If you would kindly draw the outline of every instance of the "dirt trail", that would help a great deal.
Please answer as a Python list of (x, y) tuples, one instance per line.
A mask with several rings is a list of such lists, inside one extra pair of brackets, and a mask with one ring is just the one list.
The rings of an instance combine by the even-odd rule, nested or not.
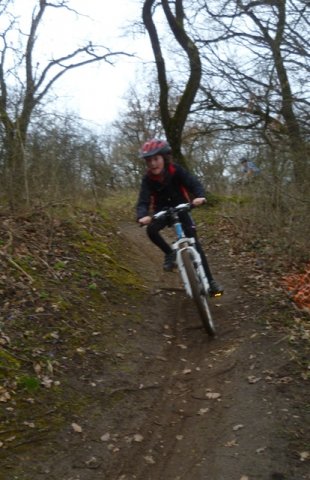
[[(161, 258), (148, 256), (147, 273), (150, 265), (155, 274), (153, 284), (154, 291), (161, 291), (157, 302), (158, 316), (163, 324), (163, 347), (166, 367), (157, 380), (160, 386), (160, 390), (148, 412), (148, 421), (142, 433), (144, 441), (132, 448), (131, 461), (126, 460), (114, 478), (158, 479), (173, 480), (181, 479), (190, 480), (275, 479), (298, 480), (310, 478), (296, 451), (292, 451), (290, 444), (302, 423), (298, 410), (298, 387), (296, 380), (289, 376), (290, 361), (285, 342), (264, 320), (265, 313), (270, 314), (267, 297), (259, 295), (246, 278), (242, 278), (231, 257), (223, 256), (223, 250), (211, 252), (210, 259), (216, 278), (224, 284), (226, 292), (222, 299), (213, 301), (213, 310), (217, 328), (217, 338), (211, 341), (201, 328), (193, 305), (178, 287), (177, 274), (165, 274), (160, 271)], [(134, 229), (128, 228), (125, 233), (139, 249), (143, 248), (141, 236)], [(176, 286), (175, 295), (168, 289)], [(169, 311), (166, 303), (169, 297)]]
[[(8, 468), (0, 474), (0, 480), (271, 480), (309, 480), (308, 463), (303, 455), (306, 449), (307, 419), (303, 406), (306, 401), (306, 384), (295, 371), (287, 339), (282, 333), (270, 324), (270, 319), (281, 316), (281, 309), (287, 309), (285, 301), (276, 307), (270, 296), (270, 288), (258, 289), (250, 266), (242, 271), (236, 265), (236, 259), (226, 243), (217, 243), (209, 252), (209, 260), (216, 277), (225, 287), (225, 295), (219, 300), (214, 300), (212, 305), (218, 336), (211, 340), (204, 331), (191, 301), (185, 297), (176, 273), (163, 273), (161, 266), (162, 259), (158, 250), (149, 243), (143, 231), (131, 223), (120, 227), (120, 233), (130, 246), (131, 267), (143, 275), (145, 286), (145, 299), (141, 305), (131, 306), (131, 313), (142, 320), (131, 325), (130, 317), (123, 330), (116, 331), (117, 339), (123, 338), (128, 350), (117, 357), (124, 364), (108, 373), (99, 356), (96, 369), (76, 378), (74, 388), (89, 390), (89, 403), (80, 417), (71, 419), (66, 429), (45, 444), (26, 446), (7, 461)], [(72, 432), (71, 421), (83, 427), (82, 433)], [(20, 465), (19, 474), (13, 469), (13, 463)]]
[[(144, 439), (132, 454), (133, 462), (121, 468), (116, 478), (159, 479), (208, 479), (212, 480), (253, 479), (275, 479), (299, 480), (309, 478), (298, 457), (298, 452), (291, 451), (289, 435), (298, 430), (298, 387), (291, 388), (292, 378), (288, 376), (287, 368), (290, 362), (282, 340), (263, 318), (268, 309), (268, 299), (255, 291), (234, 265), (234, 259), (224, 256), (226, 252), (218, 247), (218, 252), (212, 252), (211, 262), (217, 278), (225, 285), (226, 293), (221, 299), (214, 301), (213, 308), (218, 334), (216, 340), (210, 340), (201, 328), (193, 305), (178, 289), (172, 297), (168, 287), (179, 285), (175, 274), (167, 275), (158, 270), (160, 259), (155, 258), (150, 272), (154, 282), (154, 290), (161, 292), (158, 302), (158, 317), (165, 319), (163, 332), (165, 347), (166, 369), (157, 380), (162, 389), (148, 414), (148, 420), (142, 435)], [(141, 249), (141, 235), (131, 229), (127, 229), (126, 234)], [(166, 301), (161, 306), (161, 299), (168, 296), (170, 301), (170, 313), (165, 310)], [(294, 391), (292, 399), (290, 389)]]

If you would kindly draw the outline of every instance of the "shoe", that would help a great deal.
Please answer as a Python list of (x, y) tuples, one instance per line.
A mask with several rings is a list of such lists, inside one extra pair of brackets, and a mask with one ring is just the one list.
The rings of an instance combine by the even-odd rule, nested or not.
[(171, 271), (175, 268), (176, 264), (176, 253), (173, 251), (165, 255), (165, 258), (163, 266), (164, 271)]
[(211, 280), (210, 283), (209, 294), (211, 297), (220, 296), (224, 293), (224, 288), (220, 285), (214, 280)]

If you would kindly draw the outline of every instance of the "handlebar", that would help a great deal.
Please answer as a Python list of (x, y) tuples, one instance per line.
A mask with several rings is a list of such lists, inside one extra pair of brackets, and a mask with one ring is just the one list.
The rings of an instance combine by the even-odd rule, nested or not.
[[(189, 202), (190, 203), (182, 203), (173, 207), (168, 207), (152, 215), (152, 220), (155, 220), (160, 218), (164, 216), (172, 216), (181, 212), (189, 211), (196, 207), (193, 203)], [(140, 224), (140, 227), (144, 227), (145, 225)]]
[(178, 213), (182, 211), (189, 211), (196, 207), (191, 203), (183, 203), (173, 207), (168, 207), (168, 208), (158, 212), (153, 215), (153, 219), (157, 219), (163, 216), (168, 215), (173, 215), (174, 213)]

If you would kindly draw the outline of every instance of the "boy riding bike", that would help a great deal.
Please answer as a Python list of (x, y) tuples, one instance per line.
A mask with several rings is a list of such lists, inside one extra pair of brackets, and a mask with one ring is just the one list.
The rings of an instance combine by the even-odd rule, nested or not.
[[(165, 218), (161, 218), (154, 221), (149, 212), (156, 213), (168, 207), (175, 206), (181, 203), (190, 201), (194, 207), (205, 203), (205, 193), (203, 187), (197, 178), (191, 174), (181, 166), (173, 162), (170, 145), (164, 140), (156, 139), (152, 139), (143, 144), (141, 149), (140, 156), (146, 160), (147, 171), (142, 179), (136, 208), (137, 216), (137, 220), (141, 226), (147, 226), (147, 234), (151, 241), (165, 253), (164, 266), (164, 271), (172, 271), (175, 265), (175, 254), (171, 247), (161, 235), (160, 231), (168, 226)], [(217, 284), (212, 275), (207, 260), (197, 236), (196, 227), (191, 215), (187, 212), (182, 212), (179, 216), (186, 235), (195, 239), (197, 249), (201, 256), (204, 269), (210, 285), (210, 295), (223, 294), (223, 287)]]

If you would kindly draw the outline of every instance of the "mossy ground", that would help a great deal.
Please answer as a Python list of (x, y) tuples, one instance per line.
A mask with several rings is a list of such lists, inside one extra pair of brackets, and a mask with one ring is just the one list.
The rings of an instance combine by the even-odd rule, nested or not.
[(37, 442), (44, 436), (48, 438), (54, 436), (67, 420), (68, 413), (77, 415), (89, 402), (89, 392), (74, 389), (73, 375), (86, 375), (89, 370), (96, 372), (96, 358), (103, 356), (107, 372), (114, 369), (126, 347), (122, 337), (122, 326), (127, 319), (136, 314), (131, 310), (143, 293), (140, 277), (127, 265), (131, 245), (124, 245), (119, 236), (117, 223), (104, 209), (100, 211), (76, 209), (70, 212), (53, 213), (53, 219), (48, 212), (33, 213), (24, 218), (10, 219), (8, 228), (3, 228), (3, 238), (13, 238), (1, 260), (0, 294), (3, 306), (0, 317), (1, 334), (0, 355), (1, 404), (0, 458), (7, 459), (8, 451), (19, 450), (30, 442)]

